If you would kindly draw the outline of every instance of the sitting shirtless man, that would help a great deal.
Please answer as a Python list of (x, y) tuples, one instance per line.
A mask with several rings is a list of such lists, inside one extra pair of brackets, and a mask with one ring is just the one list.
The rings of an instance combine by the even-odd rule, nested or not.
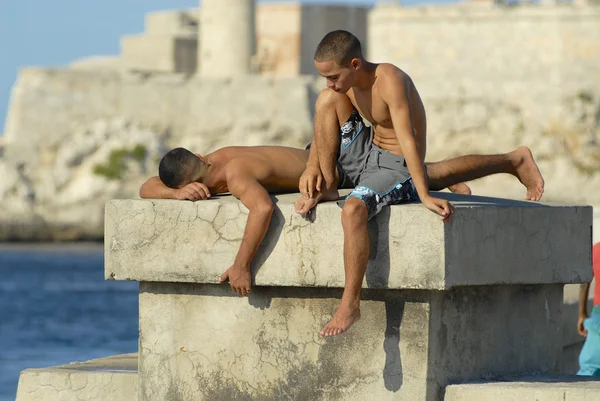
[[(159, 176), (151, 177), (141, 186), (139, 194), (143, 198), (159, 198), (197, 201), (210, 198), (212, 194), (230, 193), (241, 200), (244, 205), (249, 209), (249, 213), (242, 241), (234, 262), (220, 278), (221, 283), (228, 279), (232, 289), (240, 295), (247, 295), (251, 290), (250, 264), (267, 231), (275, 207), (268, 193), (281, 192), (297, 192), (300, 178), (308, 162), (309, 156), (308, 150), (277, 146), (266, 146), (248, 147), (226, 147), (204, 156), (199, 155), (182, 148), (173, 149), (164, 155), (159, 164)], [(429, 184), (442, 190), (442, 185), (452, 185), (461, 181), (461, 176), (457, 175), (453, 178), (442, 175), (438, 178), (429, 177)], [(502, 156), (514, 161), (518, 156), (518, 150)], [(454, 158), (440, 163), (450, 163), (449, 166), (460, 165)], [(463, 168), (468, 176), (481, 177)], [(452, 168), (440, 170), (453, 174)], [(337, 182), (343, 183), (335, 174)], [(343, 167), (338, 164), (338, 172)]]
[[(369, 241), (367, 222), (387, 205), (420, 199), (423, 205), (448, 222), (454, 210), (449, 202), (430, 195), (429, 189), (439, 190), (457, 182), (467, 181), (494, 173), (504, 172), (514, 174), (527, 188), (526, 200), (539, 200), (543, 192), (544, 181), (528, 148), (523, 147), (506, 155), (468, 156), (425, 165), (426, 143), (426, 117), (424, 105), (412, 80), (407, 74), (392, 64), (375, 64), (363, 59), (360, 41), (349, 32), (339, 30), (328, 33), (318, 45), (314, 57), (316, 69), (327, 81), (328, 88), (320, 93), (316, 105), (314, 141), (309, 162), (301, 178), (299, 187), (304, 196), (297, 201), (299, 212), (306, 212), (321, 199), (310, 195), (322, 178), (324, 188), (316, 188), (325, 200), (338, 198), (338, 186), (356, 187), (346, 199), (342, 212), (344, 239), (345, 288), (337, 311), (320, 333), (325, 336), (340, 335), (361, 317), (359, 305), (362, 284), (369, 257)], [(361, 116), (371, 121), (371, 128), (367, 130)], [(336, 161), (343, 166), (336, 174)], [(453, 178), (461, 179), (450, 183)]]

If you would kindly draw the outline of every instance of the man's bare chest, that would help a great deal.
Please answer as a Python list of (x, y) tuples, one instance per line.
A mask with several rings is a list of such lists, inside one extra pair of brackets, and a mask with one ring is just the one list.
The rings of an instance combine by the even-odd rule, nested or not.
[(350, 93), (349, 97), (352, 103), (359, 113), (366, 119), (367, 119), (372, 126), (380, 126), (386, 128), (392, 128), (392, 122), (389, 108), (385, 102), (380, 97), (375, 94), (363, 94), (361, 95)]

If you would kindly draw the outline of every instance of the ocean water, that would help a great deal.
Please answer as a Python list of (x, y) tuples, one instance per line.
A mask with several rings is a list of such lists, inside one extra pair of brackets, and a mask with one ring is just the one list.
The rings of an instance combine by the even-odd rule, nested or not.
[(32, 244), (16, 245), (0, 244), (0, 401), (15, 401), (20, 370), (28, 368), (45, 367), (117, 354), (136, 352), (138, 337), (138, 282), (105, 281), (103, 274), (103, 248), (101, 244), (70, 244), (64, 245)]

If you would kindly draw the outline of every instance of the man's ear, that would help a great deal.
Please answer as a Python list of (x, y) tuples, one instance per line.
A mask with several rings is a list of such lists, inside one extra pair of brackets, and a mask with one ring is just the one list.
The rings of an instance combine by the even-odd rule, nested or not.
[(358, 58), (352, 58), (350, 62), (350, 66), (353, 70), (357, 70), (361, 67), (362, 63), (360, 59)]

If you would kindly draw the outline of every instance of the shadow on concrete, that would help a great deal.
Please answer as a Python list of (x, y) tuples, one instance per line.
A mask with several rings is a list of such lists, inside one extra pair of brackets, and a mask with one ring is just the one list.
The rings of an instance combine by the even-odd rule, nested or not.
[(389, 234), (389, 228), (391, 212), (390, 208), (386, 207), (376, 216), (369, 221), (368, 226), (369, 237), (370, 243), (369, 260), (366, 272), (366, 280), (368, 288), (388, 288), (389, 283), (390, 271)]
[[(255, 281), (254, 279), (259, 269), (270, 256), (279, 240), (285, 224), (285, 218), (282, 212), (277, 206), (278, 198), (272, 197), (275, 207), (267, 233), (260, 246), (255, 256), (251, 265), (252, 279), (252, 286), (255, 287)], [(249, 304), (259, 309), (269, 308), (271, 303), (271, 298), (267, 298), (267, 293), (262, 293), (258, 294), (254, 291), (249, 294), (248, 298)]]
[(591, 382), (600, 382), (600, 377), (588, 376), (580, 376), (573, 374), (559, 374), (555, 375), (549, 374), (541, 375), (507, 376), (494, 378), (492, 381), (488, 380), (466, 381), (459, 384), (477, 384), (501, 382), (506, 383), (545, 383), (549, 384), (554, 383), (568, 383)]
[[(370, 245), (369, 262), (366, 272), (367, 288), (388, 288), (390, 275), (389, 228), (391, 212), (389, 208), (384, 208), (377, 216), (369, 221), (368, 226)], [(385, 300), (386, 320), (386, 329), (383, 344), (383, 348), (386, 356), (383, 374), (385, 388), (389, 391), (395, 392), (399, 390), (403, 383), (403, 373), (400, 349), (400, 328), (404, 311), (404, 298)]]
[(248, 303), (255, 308), (260, 310), (269, 309), (272, 301), (272, 297), (266, 292), (254, 289), (248, 296)]
[(386, 355), (385, 365), (383, 371), (383, 376), (385, 388), (389, 391), (395, 392), (399, 390), (403, 383), (403, 372), (400, 351), (400, 327), (404, 311), (404, 300), (385, 301), (386, 317), (386, 330), (383, 344), (383, 348)]
[(522, 200), (518, 200), (499, 198), (471, 195), (464, 195), (445, 192), (441, 192), (431, 191), (431, 194), (437, 197), (447, 200), (460, 206), (482, 206), (491, 205), (501, 207), (551, 207), (549, 206), (538, 202)]

